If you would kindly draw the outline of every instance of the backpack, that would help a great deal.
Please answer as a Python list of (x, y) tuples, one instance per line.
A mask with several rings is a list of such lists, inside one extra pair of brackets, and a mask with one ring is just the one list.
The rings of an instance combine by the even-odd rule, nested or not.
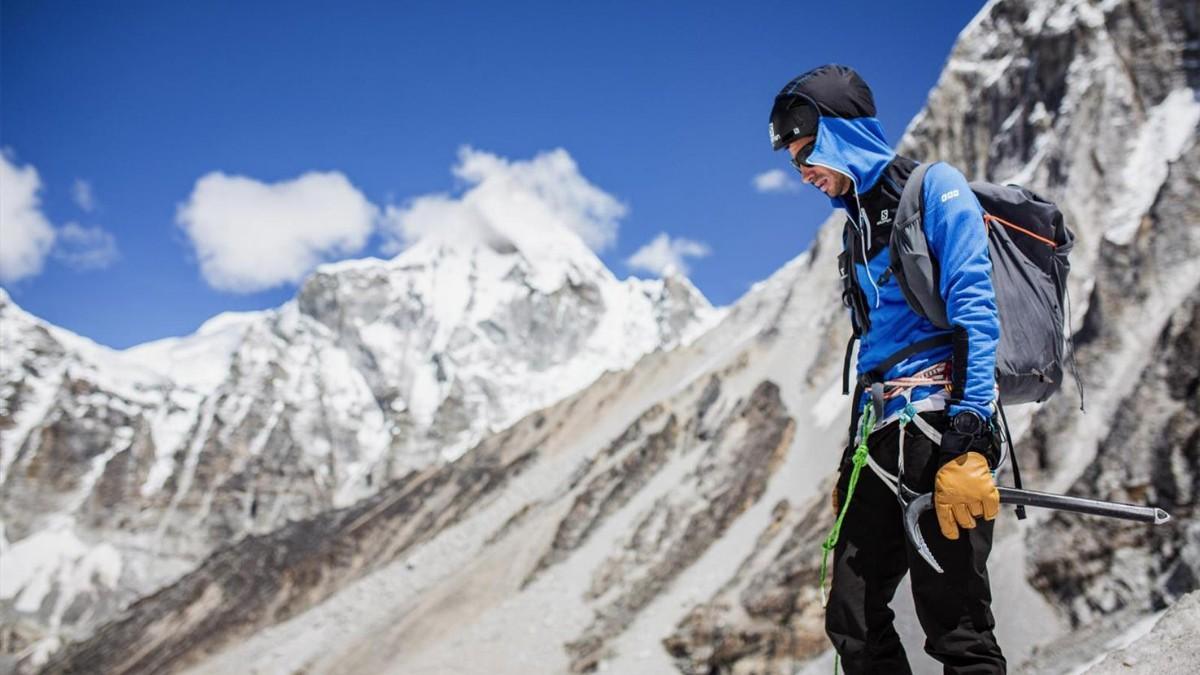
[[(1002, 401), (1011, 404), (1045, 401), (1060, 388), (1064, 374), (1066, 340), (1064, 302), (1067, 297), (1068, 256), (1073, 247), (1074, 237), (1057, 206), (1024, 187), (974, 181), (969, 185), (983, 207), (992, 269), (991, 275), (1000, 323), (1000, 338), (996, 354), (996, 380)], [(923, 181), (930, 164), (923, 164), (914, 169), (903, 190), (889, 242), (892, 271), (911, 309), (940, 328), (951, 329), (939, 283), (939, 265), (929, 248), (923, 227)]]

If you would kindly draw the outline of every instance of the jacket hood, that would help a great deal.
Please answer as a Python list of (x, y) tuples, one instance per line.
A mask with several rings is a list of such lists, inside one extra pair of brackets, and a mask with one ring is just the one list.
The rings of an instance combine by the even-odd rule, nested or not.
[[(798, 97), (807, 100), (819, 113), (817, 137), (808, 163), (825, 166), (851, 177), (856, 191), (861, 194), (873, 187), (896, 154), (887, 142), (881, 125), (877, 119), (873, 95), (866, 83), (853, 69), (842, 65), (830, 64), (810, 70), (789, 82), (776, 97), (776, 101), (789, 97)], [(832, 197), (833, 205), (853, 213), (841, 197)]]

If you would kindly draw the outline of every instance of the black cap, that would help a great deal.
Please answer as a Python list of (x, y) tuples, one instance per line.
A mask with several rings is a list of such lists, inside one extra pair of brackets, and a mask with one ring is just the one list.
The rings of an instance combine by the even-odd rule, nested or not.
[(817, 134), (819, 116), (818, 111), (803, 97), (791, 95), (781, 95), (776, 98), (771, 112), (769, 131), (773, 149), (777, 151), (788, 146), (794, 139)]
[(876, 110), (872, 92), (856, 71), (848, 66), (833, 64), (828, 64), (810, 70), (791, 80), (777, 95), (771, 113), (771, 139), (774, 151), (781, 149), (797, 138), (817, 134), (817, 122), (821, 116), (850, 119), (876, 116)]

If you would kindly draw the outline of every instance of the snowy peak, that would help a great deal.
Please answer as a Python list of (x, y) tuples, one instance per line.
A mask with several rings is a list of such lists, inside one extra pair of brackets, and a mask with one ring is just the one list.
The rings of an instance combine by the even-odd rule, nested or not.
[(627, 212), (625, 206), (584, 178), (569, 155), (562, 149), (542, 153), (527, 161), (512, 161), (466, 147), (461, 152), (454, 173), (467, 187), (460, 196), (430, 195), (419, 198), (401, 208), (389, 207), (386, 218), (401, 240), (392, 247), (402, 251), (393, 263), (403, 267), (425, 264), (454, 255), (470, 258), (495, 258), (481, 263), (481, 268), (519, 266), (531, 287), (550, 294), (565, 283), (612, 276), (593, 251), (603, 249), (615, 240), (619, 218)]
[(391, 266), (402, 269), (435, 268), (458, 268), (469, 276), (485, 283), (506, 281), (515, 281), (541, 293), (552, 293), (566, 285), (577, 285), (587, 282), (599, 283), (615, 279), (599, 258), (572, 233), (560, 230), (558, 241), (554, 243), (552, 236), (534, 246), (517, 246), (512, 240), (504, 238), (491, 238), (485, 241), (467, 239), (455, 241), (440, 234), (423, 239), (392, 260)]
[[(382, 405), (421, 427), (432, 426), (448, 401), (487, 403), (472, 411), (473, 428), (466, 436), (441, 428), (442, 457), (453, 458), (490, 431), (507, 426), (524, 414), (582, 388), (605, 371), (627, 369), (646, 353), (690, 342), (721, 316), (692, 284), (677, 276), (655, 281), (617, 280), (576, 234), (557, 224), (542, 245), (561, 244), (561, 256), (555, 258), (547, 247), (531, 258), (525, 249), (466, 239), (452, 242), (439, 234), (429, 235), (389, 262), (324, 266), (308, 279), (297, 298), (298, 311), (325, 326), (362, 371)], [(461, 439), (447, 445), (446, 438)]]

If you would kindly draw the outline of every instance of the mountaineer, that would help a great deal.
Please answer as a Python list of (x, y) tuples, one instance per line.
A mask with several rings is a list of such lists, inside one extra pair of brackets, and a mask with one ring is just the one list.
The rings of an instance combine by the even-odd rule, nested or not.
[[(919, 163), (895, 153), (884, 137), (870, 88), (852, 68), (826, 64), (794, 78), (775, 97), (769, 122), (773, 150), (787, 149), (804, 182), (820, 190), (848, 215), (839, 262), (844, 298), (859, 347), (850, 439), (832, 498), (837, 520), (826, 546), (834, 556), (825, 628), (847, 673), (911, 673), (889, 606), (900, 580), (909, 572), (917, 616), (926, 634), (925, 650), (951, 673), (1004, 673), (1007, 664), (995, 637), (987, 563), (1000, 501), (992, 472), (1000, 460), (994, 420), (997, 388), (996, 359), (1000, 328), (983, 208), (962, 173), (945, 163), (932, 164), (919, 171), (924, 235), (920, 242), (939, 302), (944, 302), (944, 328), (911, 308), (912, 290), (902, 284), (892, 259), (893, 229), (904, 188)], [(920, 560), (904, 533), (897, 483), (917, 492), (933, 492), (935, 519), (920, 522), (927, 543), (946, 571), (940, 575)], [(857, 478), (865, 462), (879, 478)]]

